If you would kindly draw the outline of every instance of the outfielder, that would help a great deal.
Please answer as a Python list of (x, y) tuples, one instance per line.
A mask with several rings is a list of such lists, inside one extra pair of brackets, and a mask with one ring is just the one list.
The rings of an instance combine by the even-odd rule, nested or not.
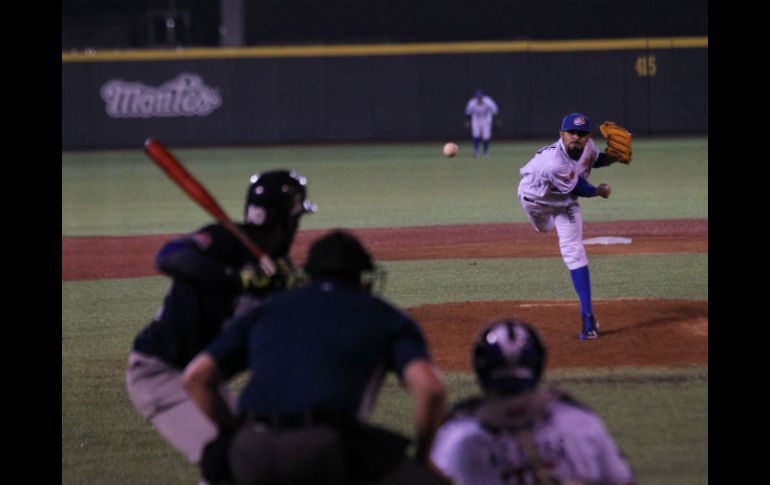
[[(259, 262), (237, 239), (220, 224), (212, 224), (166, 243), (156, 255), (156, 268), (173, 279), (157, 315), (135, 338), (128, 360), (126, 384), (130, 399), (141, 415), (150, 421), (162, 436), (192, 463), (199, 463), (204, 446), (217, 436), (217, 427), (198, 409), (181, 386), (181, 372), (191, 359), (216, 337), (229, 319), (256, 305), (266, 295), (293, 285), (294, 273), (288, 254), (302, 215), (316, 210), (316, 206), (306, 199), (306, 179), (295, 172), (278, 170), (252, 176), (247, 195), (244, 214), (245, 223), (238, 226), (275, 261), (280, 271), (269, 277), (259, 271)], [(219, 391), (230, 406), (235, 406), (235, 397), (225, 385)]]
[(591, 137), (591, 123), (588, 117), (580, 113), (571, 113), (564, 117), (561, 124), (560, 139), (551, 145), (541, 148), (535, 155), (520, 171), (522, 178), (518, 187), (518, 197), (525, 214), (536, 231), (544, 233), (556, 229), (563, 261), (569, 270), (574, 287), (580, 302), (582, 326), (579, 336), (581, 340), (597, 339), (599, 326), (592, 309), (591, 288), (588, 260), (583, 242), (583, 222), (578, 197), (594, 197), (598, 195), (605, 199), (610, 196), (611, 187), (604, 183), (594, 186), (587, 181), (592, 169), (609, 165), (617, 161), (629, 163), (631, 159), (631, 138), (628, 132), (611, 122), (604, 123), (601, 128), (608, 141), (606, 153), (600, 152)]
[(543, 373), (547, 352), (534, 328), (524, 321), (503, 319), (491, 322), (480, 334), (473, 347), (472, 363), (484, 395), (454, 404), (446, 420), (438, 430), (431, 453), (432, 463), (457, 485), (594, 484), (635, 484), (634, 473), (598, 415), (563, 391), (553, 388), (539, 390), (538, 385)]
[(470, 125), (472, 137), (473, 155), (474, 158), (478, 157), (480, 144), (483, 140), (483, 156), (487, 157), (492, 134), (493, 119), (498, 113), (498, 107), (493, 99), (485, 95), (483, 91), (479, 89), (476, 92), (474, 97), (469, 100), (466, 106), (465, 113), (469, 120), (465, 123)]

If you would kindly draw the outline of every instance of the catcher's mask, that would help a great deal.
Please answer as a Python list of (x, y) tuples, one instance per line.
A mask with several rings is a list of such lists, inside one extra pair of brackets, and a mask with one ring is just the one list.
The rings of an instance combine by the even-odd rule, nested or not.
[(306, 189), (307, 179), (295, 171), (277, 170), (255, 174), (251, 176), (247, 194), (244, 212), (244, 223), (265, 227), (271, 227), (285, 225), (291, 221), (298, 219), (302, 214), (316, 212), (317, 205), (306, 199)]
[(329, 278), (344, 280), (364, 288), (370, 291), (381, 291), (384, 286), (385, 273), (384, 269), (374, 264), (371, 256), (358, 239), (352, 234), (343, 230), (334, 230), (318, 239), (310, 248), (307, 260), (304, 266), (304, 271), (313, 279)]
[(589, 117), (581, 113), (570, 113), (563, 118), (561, 126), (561, 131), (576, 131), (590, 133), (591, 131), (591, 122)]
[(513, 395), (536, 387), (541, 377), (545, 364), (546, 350), (534, 328), (524, 321), (513, 319), (502, 319), (491, 322), (480, 334), (475, 341), (472, 359), (472, 364), (480, 384), (485, 392), (491, 391), (501, 394)]

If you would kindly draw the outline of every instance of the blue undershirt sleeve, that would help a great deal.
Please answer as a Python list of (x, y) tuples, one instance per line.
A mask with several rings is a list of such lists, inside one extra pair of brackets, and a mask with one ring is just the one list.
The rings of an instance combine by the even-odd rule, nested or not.
[(616, 161), (614, 160), (605, 153), (601, 151), (592, 166), (594, 168), (599, 168), (610, 165)]
[(578, 177), (578, 181), (576, 187), (569, 193), (582, 197), (593, 197), (597, 195), (596, 187), (589, 183), (586, 179), (582, 177)]
[(195, 248), (191, 243), (178, 239), (165, 244), (156, 255), (155, 264), (157, 269), (163, 273), (173, 277), (186, 279), (215, 290), (239, 291), (243, 288), (238, 271), (214, 259), (208, 257)]

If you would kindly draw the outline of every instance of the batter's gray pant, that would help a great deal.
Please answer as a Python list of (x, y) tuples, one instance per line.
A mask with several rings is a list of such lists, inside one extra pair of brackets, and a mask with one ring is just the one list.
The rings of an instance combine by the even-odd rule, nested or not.
[[(129, 396), (134, 406), (143, 417), (149, 420), (166, 441), (183, 454), (193, 464), (199, 463), (204, 446), (216, 437), (218, 430), (214, 423), (201, 412), (182, 387), (181, 380), (182, 371), (156, 357), (136, 352), (131, 352), (128, 359), (128, 366), (126, 374), (126, 385)], [(236, 408), (236, 396), (226, 385), (219, 390), (234, 412)]]

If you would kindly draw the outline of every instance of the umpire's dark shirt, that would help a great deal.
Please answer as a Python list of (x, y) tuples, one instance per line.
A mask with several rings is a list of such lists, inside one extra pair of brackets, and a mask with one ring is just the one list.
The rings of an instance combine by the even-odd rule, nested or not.
[(338, 281), (324, 280), (311, 283), (301, 288), (273, 295), (264, 301), (262, 305), (227, 328), (207, 349), (227, 375), (237, 370), (231, 367), (238, 364), (244, 371), (247, 357), (251, 376), (240, 396), (239, 405), (242, 411), (252, 411), (259, 414), (288, 414), (317, 409), (331, 410), (355, 416), (365, 416), (374, 400), (386, 370), (392, 370), (400, 375), (409, 362), (417, 358), (429, 359), (427, 345), (417, 324), (405, 314), (382, 300), (366, 292)]
[(173, 279), (162, 306), (154, 320), (139, 333), (134, 342), (133, 350), (155, 356), (181, 369), (219, 334), (225, 321), (232, 316), (237, 298), (242, 292), (239, 271), (243, 265), (254, 260), (240, 242), (220, 225), (214, 224), (202, 228), (198, 231), (169, 242), (159, 251), (157, 258), (158, 266)]

